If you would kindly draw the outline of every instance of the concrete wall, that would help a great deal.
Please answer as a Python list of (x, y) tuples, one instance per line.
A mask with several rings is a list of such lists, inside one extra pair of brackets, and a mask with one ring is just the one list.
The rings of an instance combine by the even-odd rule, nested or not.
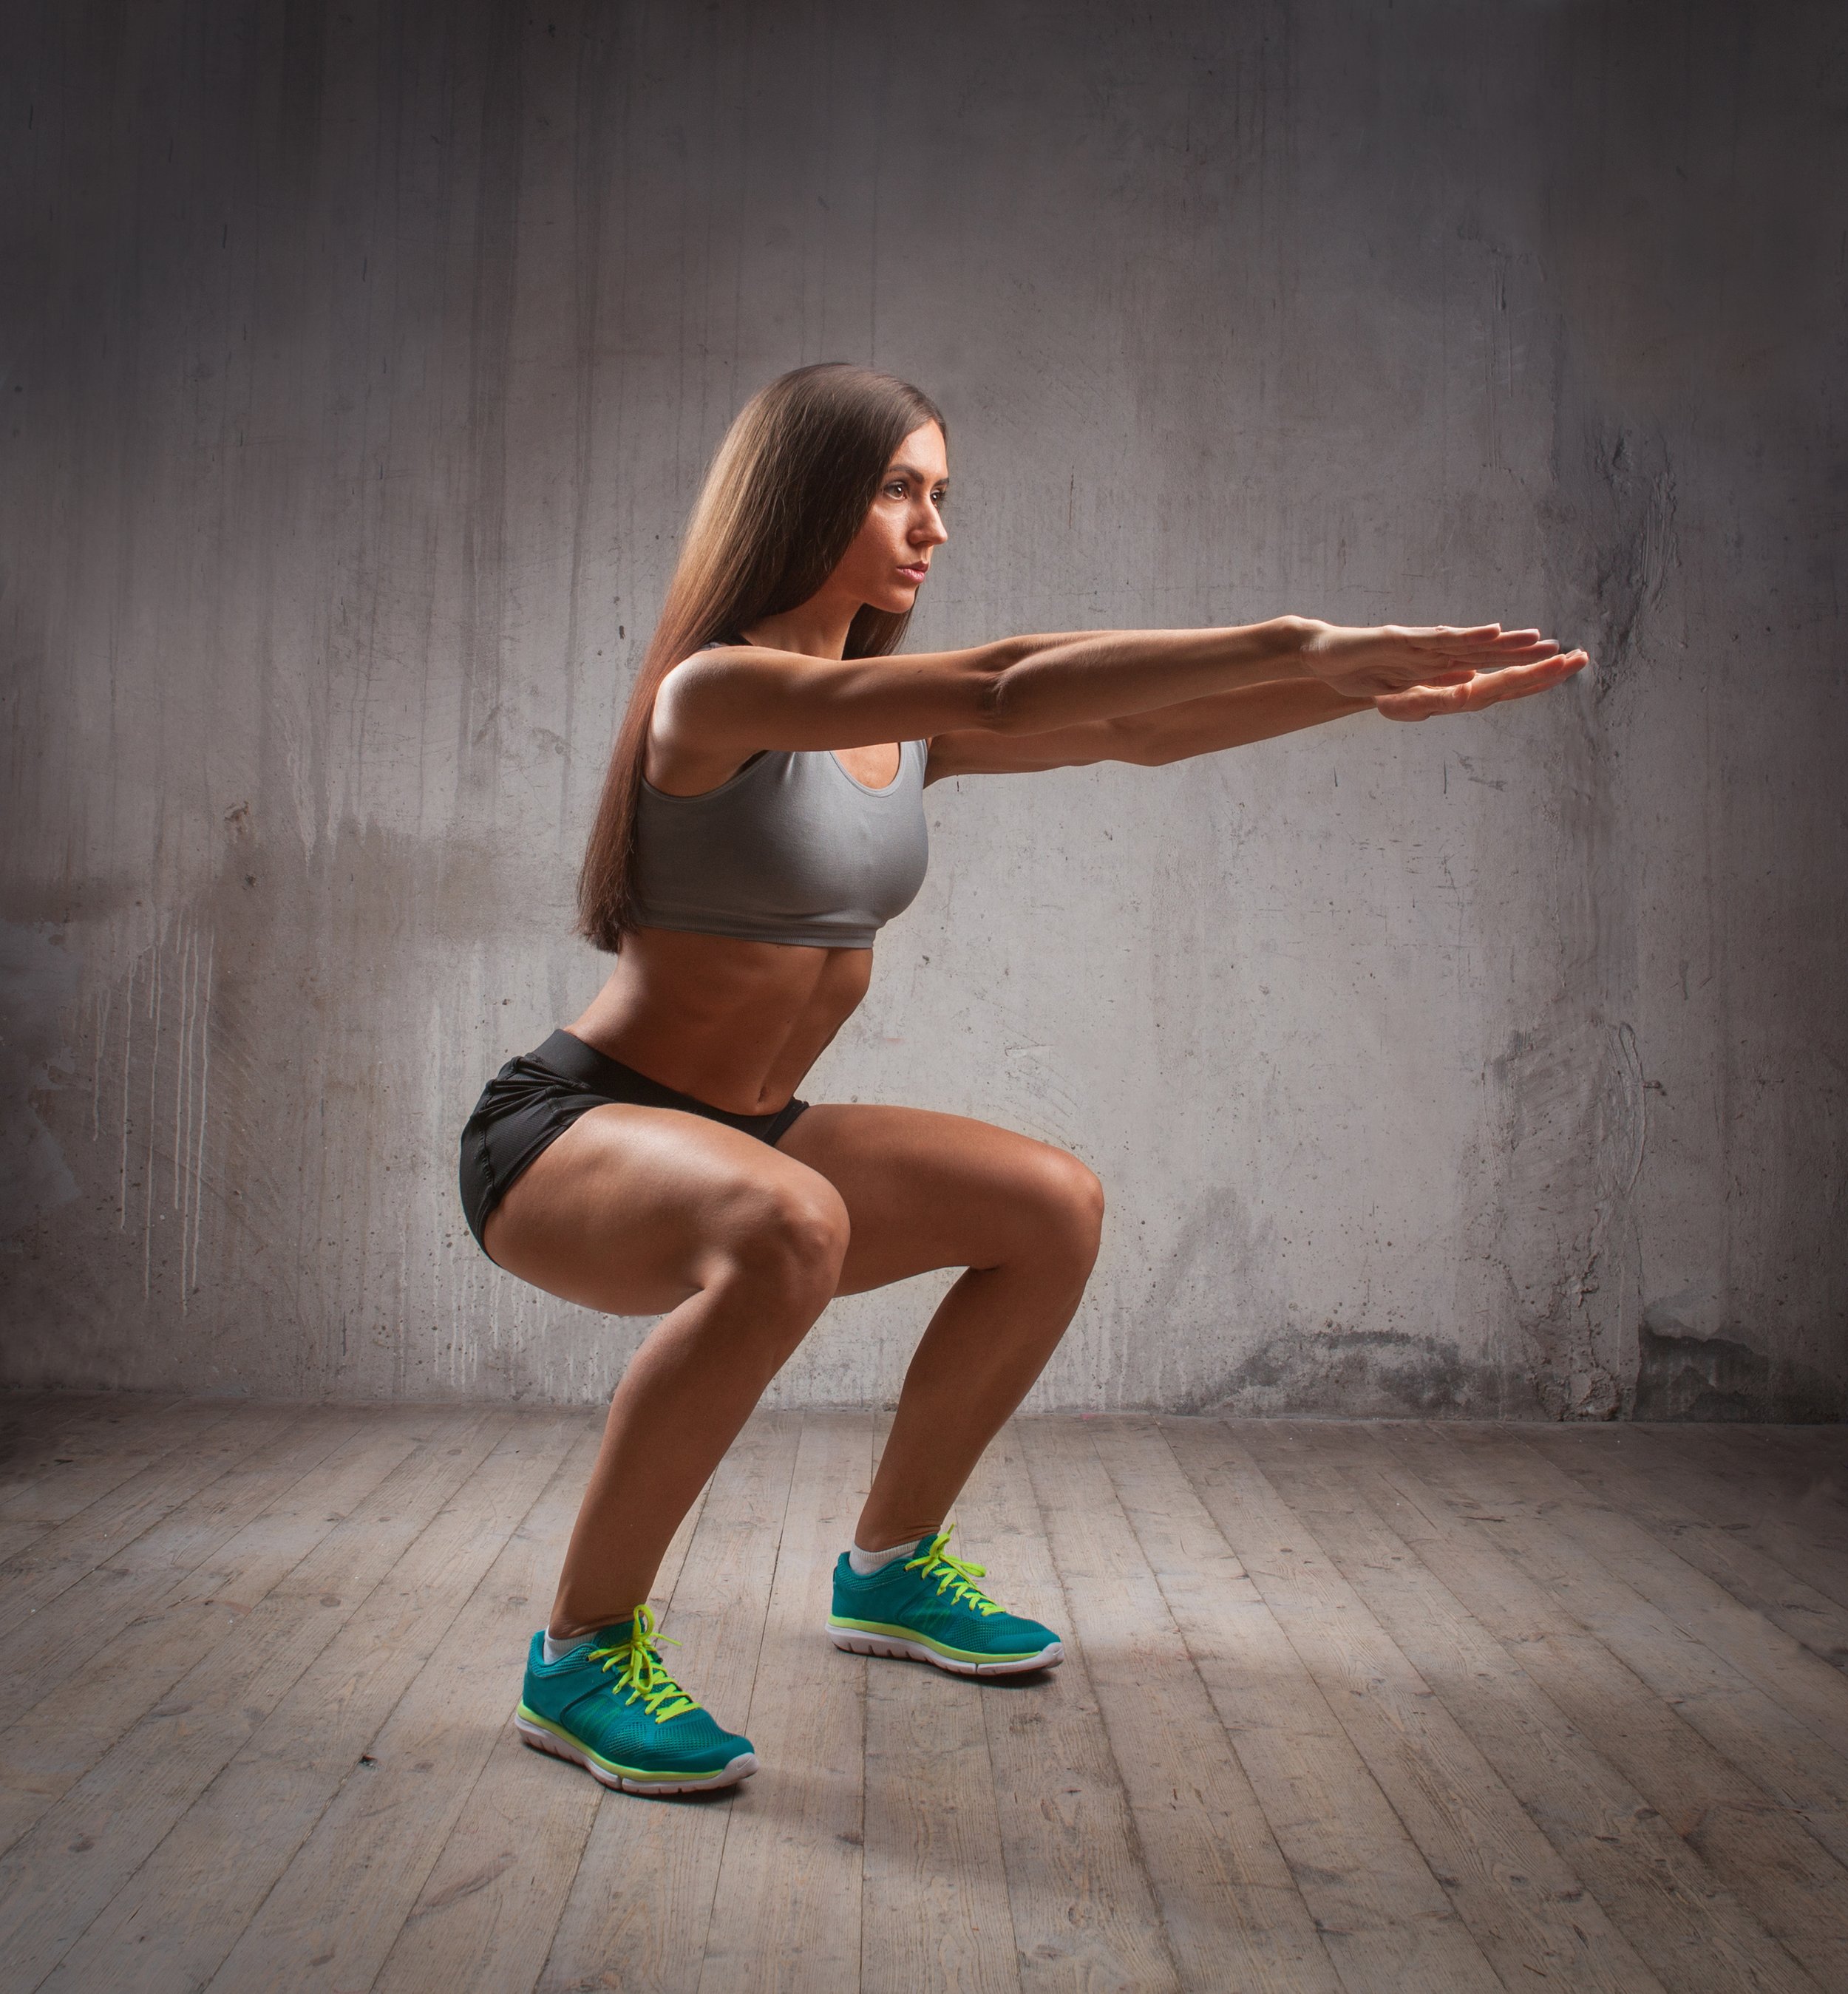
[[(1844, 733), (1839, 580), (1845, 38), (1838, 9), (1703, 4), (951, 4), (909, 23), (858, 5), (15, 5), (5, 72), (5, 1375), (12, 1381), (310, 1394), (599, 1397), (645, 1328), (557, 1305), (494, 1272), (466, 1237), (452, 1191), (455, 1135), (486, 1073), (582, 1005), (603, 964), (567, 934), (571, 882), (618, 707), (703, 462), (744, 394), (802, 360), (865, 358), (917, 379), (951, 413), (956, 532), (916, 632), (928, 644), (1031, 628), (1262, 618), (1531, 619), (1594, 649), (1600, 677), (1527, 707), (1414, 729), (1367, 720), (1194, 765), (944, 784), (929, 793), (935, 862), (922, 899), (883, 940), (872, 996), (804, 1091), (969, 1112), (1072, 1147), (1113, 1194), (1103, 1261), (1037, 1403), (1555, 1417), (1840, 1417), (1844, 1409)], [(836, 1307), (778, 1382), (784, 1403), (885, 1398), (945, 1276)]]

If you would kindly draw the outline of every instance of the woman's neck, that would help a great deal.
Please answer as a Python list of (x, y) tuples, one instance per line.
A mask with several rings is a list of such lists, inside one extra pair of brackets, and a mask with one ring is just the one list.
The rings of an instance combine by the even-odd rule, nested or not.
[(833, 660), (842, 659), (849, 627), (861, 604), (836, 598), (825, 588), (812, 598), (787, 612), (756, 619), (738, 633), (749, 642), (764, 648)]

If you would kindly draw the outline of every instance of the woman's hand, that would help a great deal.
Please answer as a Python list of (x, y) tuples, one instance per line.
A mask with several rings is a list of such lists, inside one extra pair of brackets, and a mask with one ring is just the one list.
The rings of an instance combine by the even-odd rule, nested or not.
[[(1358, 629), (1318, 623), (1303, 642), (1300, 657), (1307, 672), (1345, 697), (1367, 700), (1418, 689), (1462, 687), (1479, 677), (1556, 658), (1561, 646), (1534, 630), (1504, 632), (1498, 624), (1469, 628), (1385, 626)], [(1422, 713), (1394, 716), (1422, 718)]]
[(1475, 672), (1462, 682), (1444, 685), (1421, 684), (1374, 698), (1375, 708), (1383, 718), (1413, 722), (1438, 715), (1478, 711), (1501, 701), (1525, 697), (1545, 690), (1582, 670), (1589, 660), (1582, 649), (1487, 673)]

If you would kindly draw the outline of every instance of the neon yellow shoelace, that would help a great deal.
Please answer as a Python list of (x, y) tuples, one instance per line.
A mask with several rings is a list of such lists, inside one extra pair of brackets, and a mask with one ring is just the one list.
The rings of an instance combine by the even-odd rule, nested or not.
[(632, 1701), (639, 1701), (659, 1723), (700, 1707), (665, 1669), (656, 1646), (657, 1639), (677, 1646), (670, 1637), (657, 1636), (652, 1610), (645, 1604), (636, 1608), (629, 1638), (607, 1647), (591, 1649), (588, 1659), (602, 1661), (605, 1673), (619, 1667), (621, 1672), (611, 1686), (612, 1694), (626, 1691)]
[(906, 1562), (905, 1569), (917, 1569), (922, 1579), (936, 1578), (938, 1593), (949, 1592), (950, 1596), (987, 1616), (1005, 1610), (986, 1596), (974, 1581), (986, 1574), (983, 1565), (951, 1557), (942, 1550), (955, 1526), (953, 1523), (936, 1537), (921, 1555)]

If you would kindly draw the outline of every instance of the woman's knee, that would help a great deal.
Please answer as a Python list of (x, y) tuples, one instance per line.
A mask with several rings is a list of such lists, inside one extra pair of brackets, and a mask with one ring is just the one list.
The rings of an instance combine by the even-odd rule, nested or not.
[(818, 1307), (835, 1293), (852, 1232), (847, 1209), (839, 1194), (827, 1180), (816, 1174), (812, 1183), (801, 1181), (752, 1187), (728, 1199), (717, 1256), (728, 1273), (768, 1287), (794, 1301), (812, 1302)]
[(1065, 1250), (1089, 1263), (1095, 1259), (1100, 1242), (1106, 1205), (1104, 1187), (1097, 1176), (1077, 1157), (1049, 1146), (1041, 1146), (1034, 1160), (1032, 1185), (1034, 1201), (1044, 1225), (1048, 1223)]

